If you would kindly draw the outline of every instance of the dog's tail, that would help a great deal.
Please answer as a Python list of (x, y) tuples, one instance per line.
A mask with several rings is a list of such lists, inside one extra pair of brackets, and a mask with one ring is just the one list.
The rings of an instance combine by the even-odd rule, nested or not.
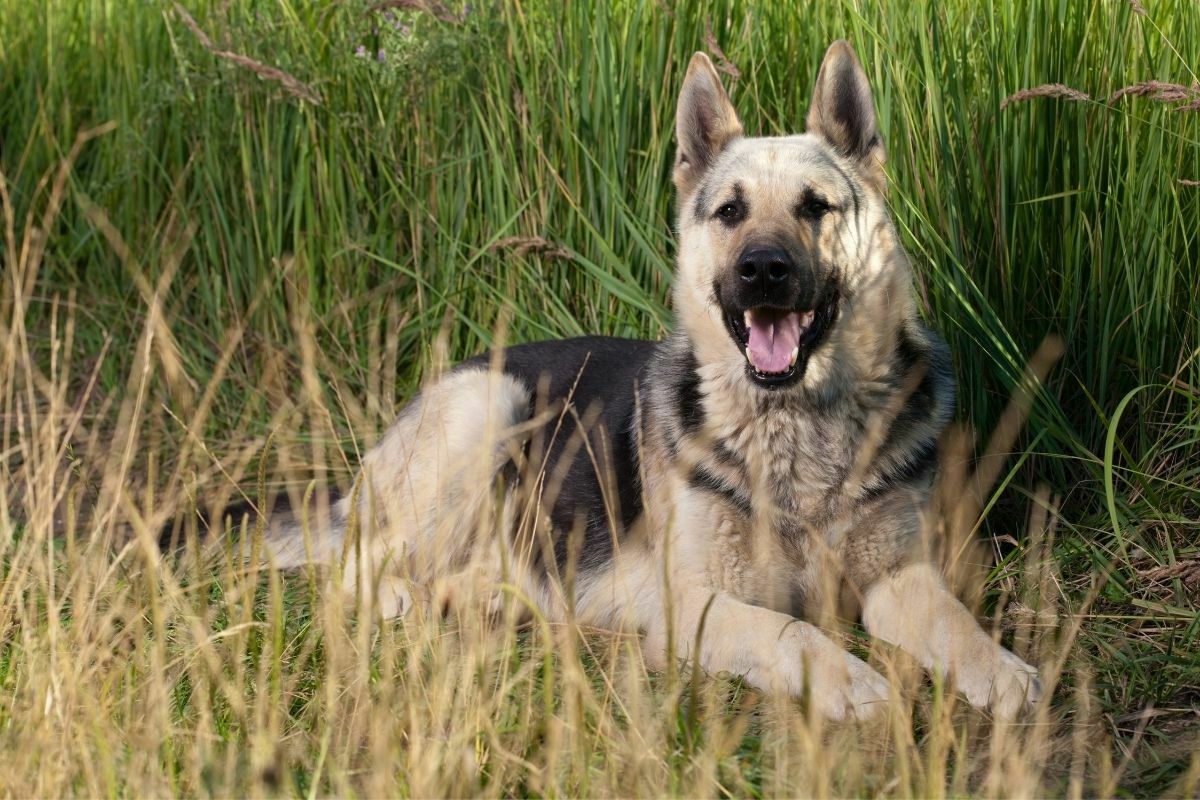
[[(327, 508), (321, 509), (318, 504), (311, 504), (301, 513), (289, 506), (280, 513), (274, 512), (259, 525), (262, 546), (266, 549), (261, 557), (280, 569), (293, 568), (309, 563), (324, 563), (340, 554), (348, 526), (351, 497), (347, 496), (327, 504)], [(243, 549), (244, 557), (251, 558), (252, 538)]]
[(193, 514), (177, 515), (160, 530), (159, 547), (165, 555), (177, 554), (193, 539), (202, 544), (225, 540), (248, 560), (257, 552), (259, 560), (281, 569), (293, 568), (309, 563), (323, 563), (339, 554), (348, 527), (351, 497), (330, 498), (324, 503), (309, 503), (302, 509), (295, 508), (286, 495), (280, 494), (271, 503), (259, 505), (246, 500), (210, 509), (195, 509)]
[[(235, 546), (248, 558), (257, 542), (265, 547), (260, 558), (282, 569), (311, 563), (330, 563), (341, 556), (348, 529), (360, 530), (370, 541), (372, 563), (402, 549), (414, 569), (455, 563), (471, 539), (462, 533), (481, 529), (495, 509), (495, 479), (499, 474), (510, 480), (520, 471), (534, 408), (532, 391), (517, 379), (468, 362), (413, 398), (384, 436), (364, 457), (359, 487), (340, 499), (291, 505), (282, 497), (267, 514), (245, 504), (219, 513), (216, 520), (197, 514), (199, 539), (228, 539), (231, 527)], [(190, 539), (175, 526), (163, 532), (160, 540), (169, 550)], [(368, 517), (365, 533), (353, 521), (352, 509)], [(391, 533), (379, 540), (380, 525)], [(507, 502), (500, 511), (516, 508)]]

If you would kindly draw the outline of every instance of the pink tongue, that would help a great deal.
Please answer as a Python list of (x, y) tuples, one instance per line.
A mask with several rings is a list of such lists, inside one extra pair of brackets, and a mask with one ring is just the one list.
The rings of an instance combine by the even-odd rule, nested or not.
[(785, 313), (766, 310), (752, 310), (750, 314), (748, 356), (753, 367), (763, 373), (784, 373), (791, 367), (791, 354), (798, 345), (800, 334), (800, 315), (796, 312)]

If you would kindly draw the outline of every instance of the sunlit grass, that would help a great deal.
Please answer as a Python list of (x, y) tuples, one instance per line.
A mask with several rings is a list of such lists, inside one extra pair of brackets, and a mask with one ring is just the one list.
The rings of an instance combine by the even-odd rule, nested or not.
[[(0, 3), (0, 173), (4, 180), (0, 272), (0, 787), (12, 794), (502, 794), (964, 795), (1196, 792), (1200, 653), (1200, 321), (1197, 317), (1200, 115), (1143, 95), (1108, 99), (1121, 88), (1151, 79), (1191, 86), (1200, 60), (1200, 13), (1188, 3), (1056, 2), (1011, 3), (869, 4), (704, 3), (480, 4), (466, 17), (404, 12), (390, 22), (361, 4), (187, 3), (215, 48), (282, 70), (319, 95), (318, 106), (256, 70), (207, 50), (169, 3)], [(262, 575), (210, 558), (163, 569), (154, 543), (159, 523), (193, 506), (285, 488), (299, 498), (312, 478), (346, 489), (357, 462), (431, 364), (482, 350), (499, 330), (511, 342), (588, 332), (659, 337), (670, 324), (672, 107), (683, 68), (710, 28), (730, 67), (725, 76), (750, 131), (782, 134), (800, 126), (818, 58), (833, 37), (852, 40), (873, 82), (888, 147), (893, 210), (914, 262), (927, 315), (951, 342), (961, 386), (960, 416), (980, 431), (992, 430), (1028, 356), (1050, 331), (1063, 335), (1067, 349), (987, 504), (981, 532), (994, 557), (983, 607), (1009, 638), (1063, 674), (1052, 703), (1027, 725), (1001, 732), (890, 653), (879, 653), (905, 697), (874, 729), (830, 729), (725, 677), (708, 682), (646, 672), (629, 640), (570, 627), (488, 627), (471, 618), (372, 625), (306, 575)], [(1035, 97), (1000, 108), (1005, 96), (1051, 82), (1087, 93), (1087, 101)]]

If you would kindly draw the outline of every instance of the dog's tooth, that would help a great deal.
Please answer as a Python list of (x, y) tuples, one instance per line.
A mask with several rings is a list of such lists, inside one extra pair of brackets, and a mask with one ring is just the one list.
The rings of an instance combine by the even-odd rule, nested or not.
[(799, 347), (794, 347), (790, 355), (789, 368), (794, 367), (798, 359)]
[(751, 312), (747, 309), (744, 313), (744, 323), (748, 330), (751, 326)]
[(746, 358), (749, 362), (753, 363), (751, 357), (750, 350), (749, 346), (745, 346), (744, 353)]

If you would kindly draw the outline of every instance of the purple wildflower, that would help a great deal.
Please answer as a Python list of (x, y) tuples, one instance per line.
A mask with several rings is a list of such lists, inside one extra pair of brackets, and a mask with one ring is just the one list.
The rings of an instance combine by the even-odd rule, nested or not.
[(379, 49), (376, 58), (379, 63), (384, 63), (386, 59), (385, 51), (383, 49)]
[(367, 54), (366, 49), (364, 45), (361, 44), (357, 46), (354, 52), (355, 56), (361, 58), (365, 58)]

